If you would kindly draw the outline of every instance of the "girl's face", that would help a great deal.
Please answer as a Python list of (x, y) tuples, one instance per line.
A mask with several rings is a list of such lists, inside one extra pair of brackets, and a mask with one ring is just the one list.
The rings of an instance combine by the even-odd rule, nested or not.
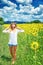
[(12, 28), (15, 28), (15, 24), (12, 24)]
[(13, 31), (16, 27), (16, 24), (14, 23), (11, 24), (11, 28)]

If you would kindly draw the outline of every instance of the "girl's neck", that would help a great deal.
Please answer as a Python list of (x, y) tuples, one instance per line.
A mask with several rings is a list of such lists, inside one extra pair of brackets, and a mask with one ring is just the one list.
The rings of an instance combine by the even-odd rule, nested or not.
[(12, 31), (16, 29), (16, 28), (10, 30), (12, 30)]

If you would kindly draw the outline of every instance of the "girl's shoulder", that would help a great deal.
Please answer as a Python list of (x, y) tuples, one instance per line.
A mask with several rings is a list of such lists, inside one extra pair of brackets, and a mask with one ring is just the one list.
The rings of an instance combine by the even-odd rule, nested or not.
[(14, 31), (12, 32), (17, 32), (19, 30), (17, 29), (13, 29), (15, 30), (9, 29), (10, 32)]

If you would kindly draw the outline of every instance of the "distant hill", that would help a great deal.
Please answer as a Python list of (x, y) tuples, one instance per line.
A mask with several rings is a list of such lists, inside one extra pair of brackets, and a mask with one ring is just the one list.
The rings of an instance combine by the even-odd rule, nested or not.
[(28, 23), (26, 24), (31, 23), (43, 23), (43, 22), (39, 21), (41, 20), (36, 20), (28, 22), (18, 21), (4, 21), (3, 18), (0, 18), (0, 24), (4, 24), (2, 23), (7, 24), (14, 22), (18, 23), (19, 24)]
[(3, 23), (8, 24), (14, 22), (21, 24), (20, 23), (22, 24), (23, 23), (43, 23), (39, 20), (36, 20), (29, 22), (17, 21), (7, 21)]
[(31, 23), (41, 23), (41, 21), (39, 20), (33, 20), (35, 21), (31, 21)]
[(19, 24), (22, 23), (20, 24), (25, 23), (42, 23), (42, 22), (38, 20), (33, 20), (35, 21), (28, 22), (16, 21), (7, 21), (3, 23), (8, 24), (14, 22), (15, 22)]
[(25, 23), (27, 22), (24, 22), (20, 21), (22, 22), (18, 21), (7, 21), (3, 23), (8, 24), (9, 24), (13, 22), (15, 22), (19, 24), (22, 23), (20, 24)]

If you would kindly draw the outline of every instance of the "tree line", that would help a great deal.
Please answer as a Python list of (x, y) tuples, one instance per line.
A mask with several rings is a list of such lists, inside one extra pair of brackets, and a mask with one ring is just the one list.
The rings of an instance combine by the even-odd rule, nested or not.
[[(35, 20), (30, 22), (23, 22), (28, 24), (29, 23), (43, 23), (39, 20)], [(0, 25), (1, 25), (5, 24), (4, 20), (1, 16), (0, 18)]]

